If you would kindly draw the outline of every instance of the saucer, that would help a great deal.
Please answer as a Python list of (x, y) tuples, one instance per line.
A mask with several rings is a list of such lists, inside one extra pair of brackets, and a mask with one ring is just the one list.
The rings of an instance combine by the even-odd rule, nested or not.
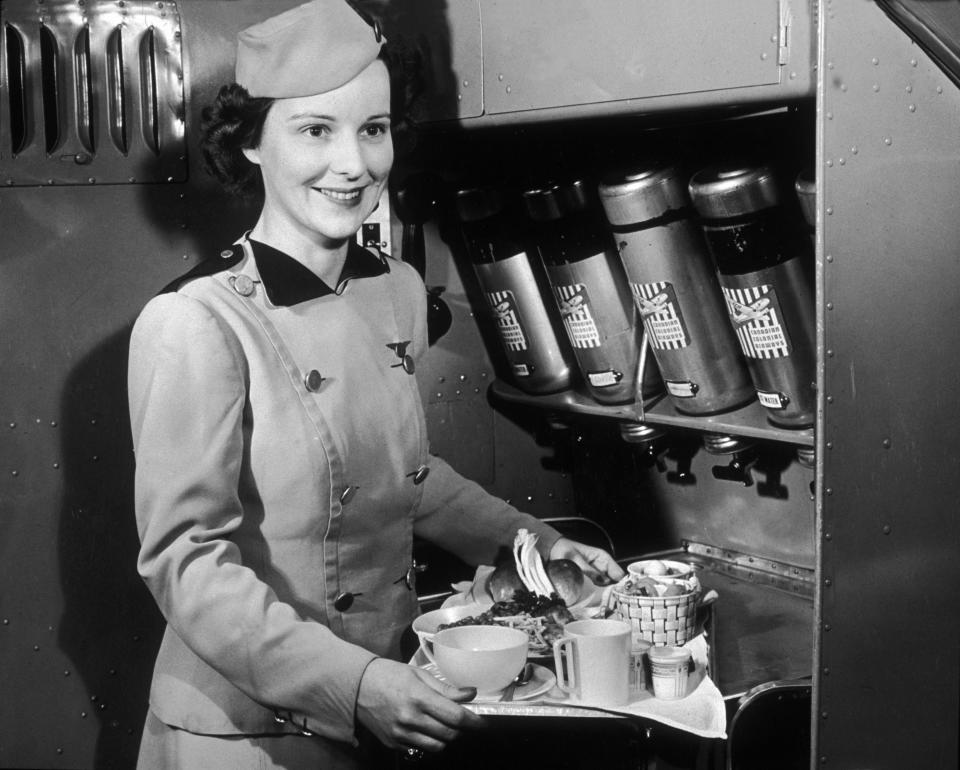
[[(550, 691), (556, 683), (556, 677), (550, 669), (532, 662), (532, 675), (530, 681), (524, 685), (516, 688), (511, 702), (529, 700)], [(485, 704), (500, 702), (502, 691), (477, 696), (467, 703), (481, 703)], [(426, 671), (442, 682), (447, 682), (446, 678), (442, 675), (434, 663), (429, 663), (419, 666), (422, 670)]]

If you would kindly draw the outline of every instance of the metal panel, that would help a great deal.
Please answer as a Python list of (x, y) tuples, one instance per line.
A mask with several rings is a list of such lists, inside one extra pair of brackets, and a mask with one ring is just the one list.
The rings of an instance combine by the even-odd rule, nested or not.
[(763, 0), (718, 3), (714, 0), (690, 0), (680, 3), (657, 0), (596, 0), (586, 3), (581, 0), (482, 0), (485, 106), (489, 114), (603, 102), (778, 83), (780, 78), (778, 55), (780, 20), (778, 4)]
[(183, 85), (180, 21), (176, 3), (129, 0), (125, 2), (56, 0), (27, 2), (9, 0), (0, 7), (3, 34), (0, 38), (0, 114), (1, 122), (0, 179), (5, 185), (183, 181), (186, 171)]
[(953, 396), (960, 373), (960, 305), (959, 218), (955, 209), (960, 181), (960, 90), (872, 3), (828, 3), (822, 40), (819, 156), (823, 339), (823, 424), (819, 438), (822, 486), (819, 664), (814, 692), (815, 761), (831, 768), (954, 768), (957, 764), (959, 622), (955, 594), (960, 583), (958, 492), (960, 452), (951, 428), (960, 422), (960, 406)]

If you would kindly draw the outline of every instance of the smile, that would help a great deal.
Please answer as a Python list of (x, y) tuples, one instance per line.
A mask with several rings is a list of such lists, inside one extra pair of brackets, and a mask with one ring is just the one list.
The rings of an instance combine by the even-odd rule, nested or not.
[(347, 202), (353, 201), (360, 197), (362, 191), (359, 189), (348, 191), (343, 191), (326, 188), (312, 188), (334, 201)]

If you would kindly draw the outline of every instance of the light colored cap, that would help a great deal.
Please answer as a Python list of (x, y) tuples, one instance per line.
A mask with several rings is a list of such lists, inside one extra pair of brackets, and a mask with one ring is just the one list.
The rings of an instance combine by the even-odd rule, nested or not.
[(333, 90), (350, 81), (378, 57), (384, 39), (377, 23), (369, 23), (344, 0), (312, 0), (243, 30), (239, 33), (235, 79), (251, 96), (280, 98), (308, 96)]

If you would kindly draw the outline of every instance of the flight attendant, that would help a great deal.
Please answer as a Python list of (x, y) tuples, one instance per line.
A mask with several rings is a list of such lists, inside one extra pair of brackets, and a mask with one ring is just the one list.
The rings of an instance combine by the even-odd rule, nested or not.
[(314, 0), (240, 32), (234, 84), (224, 87), (205, 118), (203, 151), (210, 169), (233, 190), (262, 193), (262, 212), (250, 231), (149, 302), (137, 319), (130, 344), (129, 397), (136, 461), (136, 513), (142, 545), (137, 565), (168, 623), (155, 666), (139, 762), (140, 768), (348, 768), (379, 765), (377, 750), (439, 751), (462, 730), (480, 726), (482, 719), (460, 705), (475, 693), (448, 686), (400, 660), (400, 637), (418, 611), (411, 570), (413, 537), (423, 537), (473, 564), (490, 563), (522, 526), (538, 535), (543, 558), (573, 558), (591, 575), (617, 580), (623, 573), (606, 552), (567, 540), (545, 524), (488, 494), (430, 453), (414, 371), (427, 346), (425, 289), (414, 268), (356, 244), (356, 232), (378, 204), (393, 163), (393, 134), (404, 121), (405, 57), (343, 0)]

